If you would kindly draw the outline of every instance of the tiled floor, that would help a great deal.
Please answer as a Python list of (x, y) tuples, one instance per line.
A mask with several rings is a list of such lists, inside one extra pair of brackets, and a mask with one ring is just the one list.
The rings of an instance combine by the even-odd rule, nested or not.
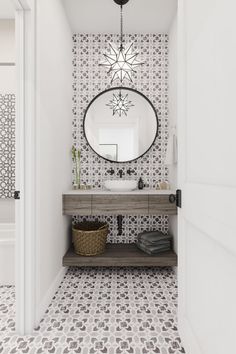
[(174, 354), (184, 353), (178, 333), (176, 324), (177, 286), (175, 276), (172, 270), (168, 268), (159, 269), (149, 268), (131, 268), (95, 269), (89, 268), (85, 269), (71, 268), (67, 273), (40, 325), (34, 336), (20, 337), (14, 334), (14, 287), (0, 287), (0, 324), (1, 328), (0, 353), (72, 353), (93, 354), (97, 353), (118, 354), (132, 353), (137, 354), (147, 353)]

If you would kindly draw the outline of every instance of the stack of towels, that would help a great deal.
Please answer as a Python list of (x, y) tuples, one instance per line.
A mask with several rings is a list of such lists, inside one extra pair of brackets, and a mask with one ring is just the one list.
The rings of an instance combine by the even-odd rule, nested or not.
[(164, 234), (158, 231), (146, 231), (139, 234), (138, 233), (137, 247), (146, 253), (151, 255), (155, 255), (160, 253), (163, 252), (171, 250), (172, 242), (172, 236), (168, 235), (164, 235)]

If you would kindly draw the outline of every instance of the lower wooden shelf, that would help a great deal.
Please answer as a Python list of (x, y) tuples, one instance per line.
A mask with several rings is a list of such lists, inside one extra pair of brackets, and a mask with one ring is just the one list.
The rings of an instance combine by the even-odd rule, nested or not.
[(143, 252), (137, 248), (135, 244), (106, 244), (106, 250), (102, 255), (87, 257), (89, 256), (81, 256), (76, 254), (72, 248), (68, 250), (68, 251), (63, 258), (63, 266), (102, 266), (106, 267), (113, 266), (135, 266), (133, 267), (142, 266), (177, 266), (177, 254), (173, 251), (164, 252), (158, 255), (151, 256)]

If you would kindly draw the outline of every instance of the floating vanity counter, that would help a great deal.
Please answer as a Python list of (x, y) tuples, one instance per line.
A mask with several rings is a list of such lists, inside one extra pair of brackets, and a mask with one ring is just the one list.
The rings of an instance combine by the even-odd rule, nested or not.
[(115, 192), (100, 190), (90, 190), (86, 191), (82, 190), (74, 191), (70, 191), (63, 194), (63, 214), (66, 215), (87, 215), (85, 216), (94, 215), (173, 215), (177, 214), (177, 208), (175, 202), (170, 202), (170, 195), (175, 195), (175, 191), (166, 190), (164, 191), (143, 189), (145, 190), (137, 190), (130, 192)]
[[(151, 190), (137, 190), (130, 192), (114, 192), (102, 190), (86, 190), (70, 191), (63, 194), (63, 215), (84, 215), (86, 216), (93, 215), (173, 215), (177, 214), (176, 204), (174, 200), (175, 192), (169, 190), (165, 191)], [(177, 256), (174, 251), (169, 251), (153, 256), (148, 255), (137, 248), (135, 244), (107, 244), (105, 253), (95, 256), (90, 257), (77, 255), (71, 247), (63, 258), (63, 266), (70, 266), (136, 266), (177, 266)]]

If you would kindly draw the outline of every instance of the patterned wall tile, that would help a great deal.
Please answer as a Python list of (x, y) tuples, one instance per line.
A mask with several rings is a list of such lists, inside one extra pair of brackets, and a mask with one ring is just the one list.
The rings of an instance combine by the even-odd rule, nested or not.
[[(168, 35), (164, 34), (139, 34), (125, 35), (125, 42), (134, 42), (134, 49), (140, 53), (140, 58), (145, 61), (145, 64), (138, 68), (133, 84), (126, 84), (127, 87), (133, 88), (141, 92), (148, 97), (153, 104), (157, 112), (160, 126), (159, 130), (159, 134), (154, 144), (147, 154), (135, 161), (127, 163), (111, 163), (97, 156), (88, 145), (84, 136), (83, 127), (83, 120), (85, 111), (90, 101), (100, 92), (111, 87), (110, 82), (111, 78), (107, 73), (105, 68), (98, 65), (103, 59), (102, 54), (106, 51), (109, 42), (118, 43), (119, 36), (112, 34), (74, 34), (73, 39), (73, 88), (74, 92), (73, 97), (73, 123), (72, 142), (76, 147), (81, 149), (81, 183), (89, 184), (96, 188), (102, 188), (104, 179), (118, 178), (117, 173), (120, 168), (125, 172), (125, 178), (135, 178), (126, 174), (128, 168), (134, 169), (136, 178), (142, 176), (146, 184), (151, 188), (155, 188), (158, 181), (164, 180), (168, 180), (168, 170), (165, 165), (164, 162), (168, 136)], [(122, 237), (117, 237), (116, 219), (113, 217), (101, 217), (105, 220), (109, 222), (110, 228), (109, 242), (133, 242), (138, 232), (144, 229), (155, 228), (168, 232), (168, 217), (151, 217), (125, 217), (124, 224), (124, 233)], [(112, 178), (107, 172), (111, 167), (115, 169), (115, 174)]]
[(14, 194), (15, 186), (15, 94), (0, 94), (0, 198), (12, 198)]

